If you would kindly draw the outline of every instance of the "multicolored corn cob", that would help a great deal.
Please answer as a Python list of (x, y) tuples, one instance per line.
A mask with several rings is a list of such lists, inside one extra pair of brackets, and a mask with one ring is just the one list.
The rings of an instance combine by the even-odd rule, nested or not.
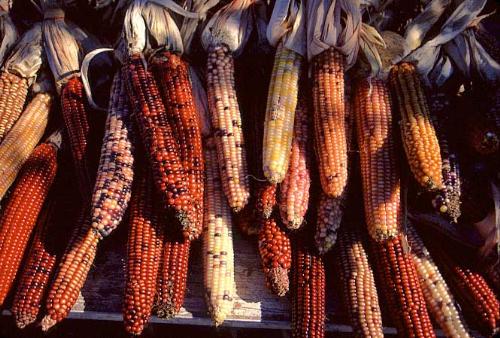
[(345, 106), (344, 89), (345, 56), (332, 47), (315, 56), (312, 63), (313, 73), (313, 80), (312, 89), (314, 108), (314, 138), (319, 167), (320, 179), (323, 190), (329, 197), (340, 197), (343, 193), (347, 184), (348, 174), (348, 134), (350, 133)]
[(28, 89), (28, 80), (15, 74), (13, 74), (4, 70), (0, 72), (0, 142), (2, 142), (12, 127), (21, 115), (27, 97)]
[(223, 192), (218, 165), (217, 151), (214, 138), (210, 137), (205, 140), (204, 149), (206, 168), (205, 211), (203, 241), (203, 254), (205, 297), (211, 317), (216, 326), (220, 325), (231, 312), (233, 308), (233, 301), (235, 292), (234, 257), (232, 228), (231, 211)]
[(360, 152), (360, 161), (366, 221), (370, 236), (376, 241), (380, 241), (395, 237), (398, 233), (402, 216), (400, 201), (400, 175), (396, 152), (396, 142), (393, 130), (393, 120), (389, 92), (384, 82), (376, 79), (358, 81), (355, 87), (354, 98), (354, 112), (357, 128), (358, 143)]
[(322, 191), (317, 210), (317, 219), (315, 235), (315, 245), (320, 255), (326, 254), (334, 245), (336, 243), (338, 230), (341, 224), (344, 212), (345, 197), (343, 196), (336, 198), (329, 197)]
[(192, 198), (189, 188), (189, 183), (179, 155), (178, 144), (174, 136), (171, 124), (169, 123), (165, 109), (161, 99), (160, 93), (152, 74), (145, 68), (141, 55), (136, 54), (129, 57), (124, 69), (124, 74), (126, 78), (127, 90), (144, 147), (148, 155), (156, 187), (165, 207), (174, 211), (177, 219), (181, 222), (182, 226), (186, 227), (196, 222), (196, 212), (191, 204)]
[(285, 231), (280, 228), (278, 213), (273, 213), (269, 219), (262, 220), (262, 224), (259, 234), (259, 251), (268, 288), (274, 293), (279, 296), (283, 296), (289, 291), (289, 273), (292, 261), (292, 253), (289, 235)]
[(128, 333), (135, 335), (141, 334), (150, 317), (156, 294), (157, 278), (163, 249), (164, 225), (159, 222), (157, 213), (154, 209), (154, 188), (152, 178), (149, 177), (149, 170), (139, 169), (133, 191), (130, 207), (130, 215), (127, 248), (126, 282), (125, 287), (123, 314), (125, 328)]
[(311, 246), (307, 245), (305, 240), (299, 237), (293, 244), (293, 263), (291, 283), (292, 285), (291, 292), (292, 336), (296, 338), (322, 338), (325, 334), (325, 269), (323, 261), (321, 257), (315, 253)]
[(372, 241), (372, 248), (376, 263), (379, 280), (379, 284), (382, 288), (393, 321), (397, 329), (399, 337), (435, 337), (435, 333), (426, 306), (424, 295), (419, 281), (416, 267), (405, 243), (402, 234), (398, 236), (381, 242)]
[(173, 134), (178, 144), (178, 153), (188, 181), (189, 191), (192, 197), (191, 203), (194, 208), (196, 220), (183, 228), (184, 236), (191, 240), (198, 238), (202, 231), (204, 175), (203, 177), (204, 167), (201, 132), (196, 111), (193, 93), (190, 81), (188, 65), (181, 57), (168, 51), (164, 51), (154, 56), (151, 62), (151, 69), (157, 83), (163, 102), (167, 118), (171, 126)]
[(344, 226), (339, 232), (337, 248), (337, 257), (336, 261), (339, 268), (343, 289), (344, 302), (348, 310), (350, 322), (353, 328), (353, 332), (356, 337), (384, 337), (382, 322), (382, 318), (374, 275), (372, 268), (369, 261), (366, 245), (363, 239), (361, 230), (355, 225)]
[(266, 114), (264, 126), (263, 155), (263, 171), (266, 178), (273, 184), (282, 183), (289, 166), (290, 153), (293, 136), (294, 122), (298, 97), (299, 83), (302, 61), (302, 56), (296, 52), (287, 48), (280, 42), (276, 51), (274, 59), (274, 63), (267, 101)]
[(420, 185), (427, 190), (432, 191), (442, 188), (442, 167), (439, 143), (436, 134), (430, 115), (428, 102), (418, 73), (415, 66), (410, 63), (403, 62), (392, 67), (389, 77), (389, 82), (392, 88), (401, 118), (401, 134), (404, 147), (410, 168), (415, 178)]
[(101, 150), (101, 156), (93, 193), (91, 210), (92, 226), (104, 237), (108, 236), (121, 222), (127, 208), (131, 195), (133, 176), (133, 147), (131, 139), (132, 129), (128, 99), (126, 95), (125, 84), (119, 71), (115, 76), (111, 92), (111, 96), (106, 123), (105, 133)]
[(280, 186), (280, 194), (279, 203), (281, 219), (284, 224), (290, 229), (298, 229), (302, 226), (304, 218), (308, 208), (309, 200), (309, 191), (311, 183), (311, 177), (310, 173), (311, 167), (311, 160), (309, 140), (310, 118), (309, 118), (307, 101), (305, 92), (299, 96), (299, 100), (295, 114), (294, 133), (288, 170), (283, 181)]
[(0, 219), (0, 305), (3, 304), (16, 276), (31, 234), (36, 225), (37, 219), (55, 177), (57, 169), (57, 155), (58, 147), (52, 143), (44, 143), (35, 148), (35, 149), (23, 166), (8, 202), (5, 206)]
[(234, 61), (231, 53), (227, 46), (219, 45), (211, 48), (208, 53), (207, 66), (207, 93), (211, 118), (220, 165), (221, 178), (224, 193), (228, 199), (230, 207), (236, 212), (241, 211), (248, 202), (250, 192), (245, 145), (242, 129), (242, 124), (234, 80)]

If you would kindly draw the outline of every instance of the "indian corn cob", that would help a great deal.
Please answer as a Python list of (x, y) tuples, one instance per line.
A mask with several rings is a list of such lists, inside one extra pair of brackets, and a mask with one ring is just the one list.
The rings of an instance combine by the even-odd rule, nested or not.
[(418, 276), (427, 305), (427, 307), (433, 318), (443, 330), (447, 337), (470, 337), (465, 324), (455, 304), (454, 298), (434, 261), (419, 235), (413, 227), (408, 227), (408, 241), (411, 248), (410, 253), (417, 270)]
[(435, 335), (427, 309), (425, 300), (421, 285), (419, 283), (418, 275), (416, 267), (404, 242), (404, 237), (401, 235), (381, 242), (372, 241), (372, 247), (380, 283), (392, 318), (397, 329), (399, 337), (435, 337)]
[(314, 107), (314, 135), (315, 145), (318, 161), (321, 185), (325, 193), (331, 197), (340, 197), (343, 193), (347, 184), (348, 172), (348, 137), (349, 131), (344, 99), (344, 83), (345, 57), (332, 46), (315, 57), (312, 62), (313, 76), (312, 92)]
[(242, 123), (236, 93), (234, 81), (234, 61), (230, 49), (223, 45), (212, 46), (208, 52), (207, 67), (207, 92), (211, 117), (220, 164), (219, 168), (221, 173), (222, 187), (231, 208), (238, 213), (248, 203), (249, 195), (249, 184), (245, 144), (242, 129)]
[(311, 163), (309, 140), (309, 118), (306, 94), (301, 94), (297, 106), (294, 124), (294, 132), (288, 170), (283, 181), (280, 186), (280, 194), (279, 203), (281, 219), (284, 224), (290, 229), (297, 229), (301, 227), (308, 208), (309, 200), (309, 191), (311, 183), (311, 178), (310, 173), (311, 167)]
[(43, 135), (48, 121), (49, 113), (53, 99), (51, 93), (38, 92), (33, 98), (27, 106), (21, 116), (12, 129), (0, 145), (0, 199), (4, 197), (7, 191), (14, 181), (23, 164), (29, 157), (31, 153)]
[(106, 123), (104, 139), (102, 144), (100, 161), (93, 193), (91, 210), (92, 226), (104, 237), (108, 236), (121, 222), (128, 205), (130, 198), (134, 173), (133, 172), (133, 147), (131, 139), (132, 126), (131, 126), (129, 105), (125, 90), (125, 84), (119, 71), (115, 76), (111, 92), (111, 96)]
[(3, 69), (0, 73), (0, 143), (5, 137), (20, 116), (22, 112), (27, 95), (28, 87), (28, 80), (15, 74), (10, 73), (4, 70)]
[(167, 117), (172, 126), (172, 132), (178, 143), (178, 154), (188, 182), (188, 187), (192, 197), (191, 203), (195, 211), (195, 219), (187, 226), (183, 230), (185, 237), (191, 240), (198, 238), (202, 231), (204, 175), (204, 166), (201, 133), (196, 113), (193, 93), (189, 77), (189, 71), (187, 63), (174, 53), (167, 51), (163, 51), (154, 56), (151, 63), (152, 72), (155, 77), (163, 102)]
[(360, 161), (366, 222), (370, 236), (377, 241), (395, 237), (398, 233), (402, 215), (400, 203), (400, 175), (396, 152), (396, 142), (393, 130), (393, 119), (388, 89), (382, 80), (373, 79), (360, 81), (355, 85), (354, 102), (354, 109), (358, 135), (358, 143), (360, 151)]
[(231, 211), (223, 192), (218, 165), (217, 152), (214, 137), (207, 137), (204, 149), (206, 168), (205, 210), (203, 242), (203, 254), (205, 297), (211, 317), (216, 326), (220, 325), (231, 312), (233, 308), (233, 301), (235, 293), (235, 281), (233, 241)]
[(55, 176), (57, 168), (57, 154), (60, 144), (49, 142), (38, 145), (23, 166), (20, 173), (11, 196), (2, 213), (0, 221), (0, 305), (3, 304), (16, 276), (31, 234)]
[(299, 86), (299, 79), (301, 71), (302, 56), (296, 52), (287, 48), (281, 43), (278, 46), (274, 59), (274, 63), (267, 101), (266, 113), (264, 127), (263, 156), (263, 171), (265, 176), (270, 182), (274, 184), (282, 182), (288, 169), (291, 149)]
[(403, 144), (410, 168), (415, 178), (420, 185), (427, 190), (436, 190), (442, 188), (442, 167), (439, 143), (436, 134), (430, 115), (427, 99), (418, 73), (415, 66), (410, 63), (404, 62), (392, 67), (389, 77), (389, 82), (392, 88), (401, 118), (400, 128)]
[(256, 202), (255, 206), (257, 217), (262, 217), (268, 219), (271, 215), (276, 204), (276, 197), (277, 185), (275, 184), (258, 182), (257, 184), (256, 193)]
[(293, 263), (291, 283), (292, 283), (291, 309), (292, 321), (292, 336), (298, 338), (322, 338), (325, 334), (325, 269), (323, 259), (313, 251), (312, 247), (302, 238), (298, 238), (294, 241), (293, 254)]
[(340, 277), (343, 287), (344, 302), (348, 310), (350, 322), (353, 328), (354, 335), (357, 337), (384, 337), (382, 322), (382, 318), (374, 275), (368, 256), (366, 245), (363, 239), (361, 230), (355, 225), (351, 225), (343, 228), (339, 231), (337, 249), (337, 257), (336, 261), (340, 272)]
[(189, 183), (186, 179), (185, 170), (182, 165), (179, 155), (177, 142), (174, 137), (173, 131), (167, 117), (160, 93), (152, 74), (144, 66), (141, 55), (135, 54), (130, 56), (124, 67), (124, 75), (126, 76), (127, 90), (138, 127), (139, 133), (149, 158), (156, 187), (159, 192), (165, 206), (174, 211), (177, 218), (185, 227), (196, 221), (196, 213), (191, 203), (191, 195), (189, 189)]
[(130, 207), (129, 229), (128, 234), (127, 251), (126, 280), (123, 311), (124, 324), (128, 333), (135, 335), (140, 335), (148, 321), (155, 301), (157, 279), (163, 247), (164, 225), (159, 222), (158, 215), (154, 208), (154, 188), (152, 179), (148, 170), (139, 169), (133, 191)]
[(292, 262), (292, 253), (289, 235), (282, 229), (279, 223), (279, 216), (274, 212), (269, 219), (264, 219), (259, 233), (259, 251), (268, 288), (274, 293), (279, 296), (283, 296), (289, 291), (289, 273)]
[(315, 244), (320, 256), (325, 254), (336, 244), (338, 230), (341, 224), (345, 206), (344, 207), (345, 197), (343, 196), (336, 198), (329, 197), (322, 191), (317, 210), (317, 218), (315, 236)]

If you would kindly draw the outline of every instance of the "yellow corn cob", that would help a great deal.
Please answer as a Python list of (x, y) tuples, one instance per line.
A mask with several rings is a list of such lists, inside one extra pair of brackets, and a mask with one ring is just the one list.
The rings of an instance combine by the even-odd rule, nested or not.
[(442, 188), (442, 167), (440, 149), (435, 129), (430, 116), (428, 103), (418, 74), (414, 65), (407, 63), (402, 63), (392, 68), (389, 78), (395, 98), (398, 104), (401, 120), (400, 124), (403, 144), (411, 171), (418, 182), (421, 186), (428, 190), (436, 190)]
[(21, 115), (26, 98), (28, 89), (28, 80), (17, 75), (3, 70), (0, 74), (0, 142), (2, 142), (11, 128)]
[(213, 320), (216, 326), (222, 324), (226, 317), (232, 310), (235, 285), (234, 274), (234, 262), (231, 211), (223, 192), (218, 166), (217, 151), (213, 137), (209, 137), (206, 141), (204, 149), (206, 172), (205, 203), (204, 228), (203, 239), (203, 253), (205, 294), (208, 307)]
[(287, 48), (280, 44), (275, 55), (274, 63), (267, 101), (266, 114), (264, 128), (263, 155), (263, 170), (266, 177), (272, 184), (281, 183), (285, 177), (288, 167), (291, 146), (293, 134), (295, 111), (297, 105), (298, 87), (298, 83), (302, 61), (302, 57), (297, 53)]
[(38, 93), (30, 102), (17, 122), (4, 140), (0, 145), (0, 200), (2, 199), (9, 188), (14, 181), (22, 165), (27, 159), (43, 135), (48, 121), (49, 112), (52, 100), (52, 95), (45, 93)]

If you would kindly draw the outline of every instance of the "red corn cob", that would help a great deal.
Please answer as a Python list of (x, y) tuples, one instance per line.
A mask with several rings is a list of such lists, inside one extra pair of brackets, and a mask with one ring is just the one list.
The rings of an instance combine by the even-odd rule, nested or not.
[(270, 218), (274, 208), (276, 204), (276, 193), (277, 185), (268, 183), (263, 183), (259, 182), (258, 187), (256, 193), (256, 199), (255, 208), (258, 216), (262, 217), (266, 219)]
[(51, 143), (43, 143), (36, 148), (23, 166), (9, 200), (7, 203), (0, 219), (0, 306), (3, 304), (15, 278), (31, 234), (36, 224), (38, 216), (55, 176), (57, 168), (57, 147)]

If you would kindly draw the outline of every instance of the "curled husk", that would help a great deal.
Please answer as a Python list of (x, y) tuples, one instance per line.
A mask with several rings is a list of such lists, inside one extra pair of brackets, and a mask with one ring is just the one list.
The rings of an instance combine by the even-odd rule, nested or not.
[(306, 20), (305, 5), (303, 0), (278, 0), (275, 4), (270, 21), (267, 28), (267, 39), (272, 46), (276, 47), (281, 40), (284, 47), (297, 53), (303, 56), (306, 56)]
[(14, 45), (18, 37), (18, 32), (15, 26), (10, 17), (8, 10), (8, 5), (5, 0), (1, 0), (0, 3), (0, 66), (11, 49)]

